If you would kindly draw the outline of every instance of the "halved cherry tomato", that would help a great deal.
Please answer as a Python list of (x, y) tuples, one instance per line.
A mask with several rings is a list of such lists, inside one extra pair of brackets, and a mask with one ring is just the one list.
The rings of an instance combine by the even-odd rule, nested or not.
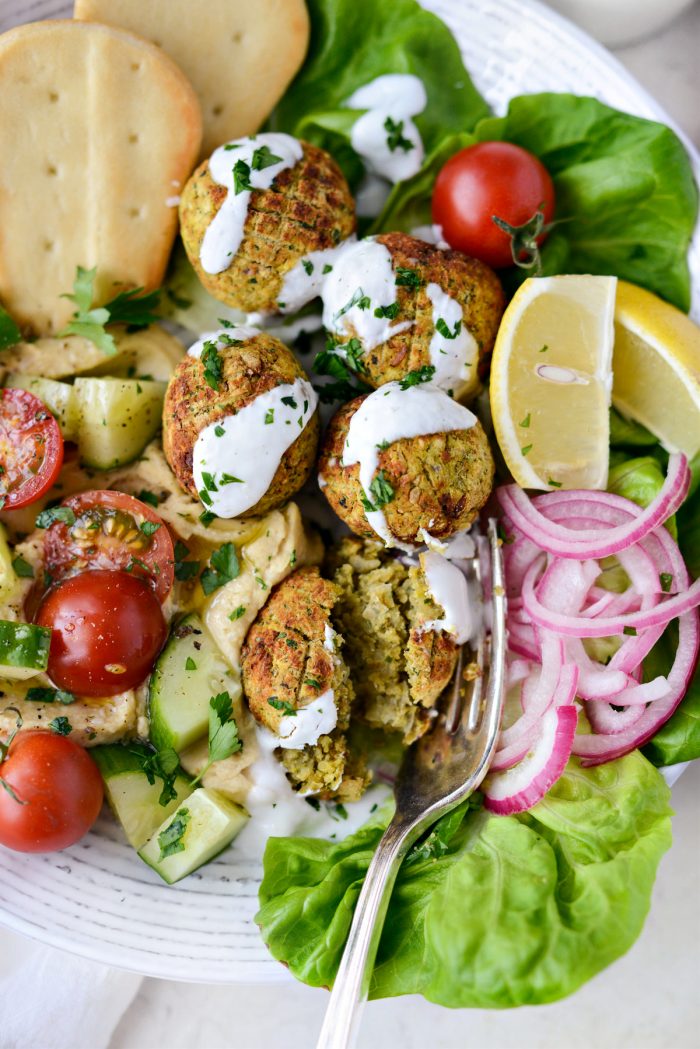
[(10, 745), (7, 757), (0, 765), (0, 844), (20, 852), (49, 852), (67, 848), (82, 838), (98, 818), (103, 798), (102, 780), (96, 765), (84, 749), (69, 738), (50, 731), (24, 730), (19, 732)]
[(90, 569), (125, 571), (149, 583), (160, 601), (164, 601), (172, 588), (174, 576), (174, 553), (172, 540), (167, 527), (160, 517), (146, 504), (127, 494), (109, 490), (94, 490), (71, 496), (61, 504), (73, 512), (75, 520), (72, 524), (56, 519), (47, 530), (44, 540), (45, 567), (52, 581), (57, 581), (67, 576)]
[(44, 403), (29, 391), (13, 388), (3, 388), (0, 393), (0, 505), (9, 510), (27, 505), (37, 500), (53, 485), (63, 463), (63, 440), (58, 424)]
[[(495, 269), (513, 265), (511, 237), (493, 222), (494, 215), (516, 228), (528, 222), (542, 209), (545, 223), (552, 221), (555, 200), (552, 179), (538, 158), (524, 149), (511, 143), (494, 141), (479, 143), (465, 148), (450, 158), (438, 174), (433, 192), (432, 209), (433, 221), (442, 227), (444, 237), (451, 247), (481, 260)], [(536, 239), (538, 244), (545, 240), (543, 234)]]
[(36, 623), (52, 629), (47, 673), (56, 686), (81, 696), (102, 697), (115, 695), (140, 684), (151, 670), (167, 635), (167, 627), (158, 599), (146, 582), (124, 572), (93, 570), (68, 577), (51, 589), (44, 599), (36, 616)]

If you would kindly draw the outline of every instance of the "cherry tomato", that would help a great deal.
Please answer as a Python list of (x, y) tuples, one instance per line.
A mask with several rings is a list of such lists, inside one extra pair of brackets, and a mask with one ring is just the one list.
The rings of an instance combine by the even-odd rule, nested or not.
[(165, 640), (167, 629), (160, 605), (152, 589), (142, 580), (123, 572), (92, 570), (68, 577), (50, 590), (39, 607), (35, 622), (52, 630), (47, 673), (58, 687), (84, 697), (104, 697), (114, 695), (139, 685), (150, 671)]
[(78, 841), (93, 825), (99, 814), (103, 799), (102, 779), (96, 765), (84, 749), (70, 739), (50, 731), (26, 730), (18, 733), (11, 744), (6, 758), (0, 767), (0, 844), (20, 852), (48, 852), (64, 849)]
[(5, 388), (0, 391), (0, 501), (0, 505), (9, 510), (18, 508), (36, 501), (53, 485), (63, 463), (63, 440), (58, 424), (44, 403), (32, 393), (21, 389)]
[[(438, 175), (433, 192), (432, 209), (433, 221), (442, 227), (444, 239), (454, 248), (479, 259), (497, 269), (513, 264), (510, 236), (493, 222), (494, 215), (515, 227), (524, 224), (542, 207), (546, 224), (553, 219), (555, 199), (551, 177), (538, 158), (520, 147), (507, 142), (484, 142), (463, 149), (448, 160)], [(546, 233), (537, 238), (541, 244)]]
[(73, 523), (56, 519), (46, 531), (44, 541), (45, 569), (53, 581), (90, 569), (124, 570), (151, 584), (160, 602), (165, 600), (172, 588), (174, 576), (174, 556), (172, 539), (165, 523), (148, 505), (127, 494), (109, 490), (96, 490), (73, 495), (61, 504), (75, 515)]

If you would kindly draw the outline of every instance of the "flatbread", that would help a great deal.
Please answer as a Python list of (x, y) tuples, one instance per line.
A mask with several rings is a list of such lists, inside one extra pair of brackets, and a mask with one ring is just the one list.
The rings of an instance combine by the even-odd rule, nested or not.
[(97, 267), (96, 300), (103, 303), (122, 287), (156, 287), (161, 283), (177, 227), (177, 197), (197, 158), (201, 140), (201, 114), (196, 95), (182, 72), (159, 48), (124, 31), (94, 24), (66, 21), (47, 21), (15, 27), (0, 38), (0, 300), (22, 327), (39, 334), (55, 334), (64, 327), (76, 306), (59, 296), (72, 290), (77, 266)]
[(179, 65), (191, 81), (201, 101), (204, 121), (203, 156), (209, 156), (222, 142), (256, 132), (284, 92), (304, 60), (309, 40), (309, 20), (304, 0), (209, 0), (200, 4), (190, 0), (75, 0), (75, 17), (124, 27), (160, 45)]

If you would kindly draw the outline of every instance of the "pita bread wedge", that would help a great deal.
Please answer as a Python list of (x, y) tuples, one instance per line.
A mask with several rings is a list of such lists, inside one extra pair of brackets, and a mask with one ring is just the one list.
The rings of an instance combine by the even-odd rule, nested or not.
[(159, 48), (122, 30), (82, 22), (48, 21), (17, 27), (0, 36), (0, 301), (23, 328), (38, 334), (55, 334), (65, 326), (75, 307), (60, 295), (71, 290), (77, 266), (97, 267), (96, 300), (103, 303), (123, 287), (157, 287), (161, 282), (177, 227), (178, 194), (197, 157), (201, 139), (201, 114), (195, 93), (182, 72)]
[(309, 41), (309, 19), (304, 0), (209, 0), (200, 4), (190, 0), (75, 0), (75, 17), (123, 27), (160, 45), (181, 67), (192, 83), (201, 101), (204, 121), (203, 156), (209, 156), (214, 149), (228, 140), (255, 132), (269, 114), (302, 64)]

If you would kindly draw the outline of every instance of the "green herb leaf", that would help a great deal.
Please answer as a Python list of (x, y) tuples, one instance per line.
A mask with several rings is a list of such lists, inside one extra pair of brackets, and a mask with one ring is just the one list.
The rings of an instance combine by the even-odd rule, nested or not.
[(282, 712), (287, 716), (293, 717), (297, 716), (298, 710), (287, 701), (280, 700), (278, 697), (273, 696), (268, 698), (268, 704), (276, 710)]
[(53, 719), (48, 726), (51, 731), (63, 736), (68, 736), (72, 731), (72, 726), (69, 720), (66, 716), (60, 716)]
[(209, 725), (209, 763), (222, 760), (241, 750), (243, 746), (233, 714), (232, 700), (228, 692), (223, 692), (210, 698)]
[(176, 813), (172, 820), (164, 830), (158, 835), (158, 842), (160, 850), (160, 861), (185, 850), (184, 837), (191, 818), (189, 809), (181, 808)]
[(34, 568), (23, 557), (18, 555), (12, 559), (12, 566), (15, 573), (18, 577), (25, 578), (34, 578)]
[(266, 412), (264, 419), (265, 425), (270, 425), (274, 423), (274, 408), (269, 408)]
[(73, 510), (67, 506), (56, 506), (41, 511), (37, 516), (35, 523), (36, 527), (42, 529), (49, 528), (55, 521), (59, 521), (70, 527), (75, 524), (76, 516)]
[(434, 365), (424, 365), (419, 368), (408, 372), (399, 382), (400, 389), (404, 391), (414, 386), (429, 382), (432, 380), (436, 370)]
[(200, 578), (200, 582), (204, 593), (208, 595), (218, 588), (235, 579), (239, 575), (240, 567), (236, 549), (231, 542), (224, 544), (210, 556), (210, 566), (205, 569)]
[(159, 501), (157, 496), (151, 491), (142, 488), (137, 494), (137, 498), (143, 502), (155, 508), (159, 507)]
[(444, 338), (448, 340), (455, 340), (461, 331), (462, 324), (461, 320), (456, 321), (454, 328), (451, 332), (444, 318), (438, 318), (435, 325), (437, 332)]
[(246, 606), (240, 604), (239, 606), (230, 613), (229, 612), (228, 619), (231, 621), (236, 621), (244, 615), (246, 611)]
[(387, 144), (391, 152), (395, 152), (398, 148), (407, 153), (414, 148), (414, 143), (408, 139), (403, 135), (404, 121), (395, 122), (389, 115), (384, 122), (384, 128), (387, 132)]
[(58, 702), (65, 705), (69, 705), (76, 701), (76, 696), (71, 692), (47, 686), (35, 686), (28, 689), (25, 698), (28, 701), (32, 702), (51, 703)]
[(127, 331), (135, 331), (148, 326), (159, 319), (155, 311), (158, 306), (160, 293), (156, 291), (145, 293), (143, 287), (120, 292), (102, 307), (93, 307), (94, 287), (97, 272), (95, 268), (89, 270), (78, 265), (72, 294), (62, 296), (73, 301), (77, 308), (70, 323), (59, 335), (63, 336), (73, 334), (85, 337), (91, 341), (107, 355), (112, 356), (116, 353), (116, 345), (113, 337), (104, 327), (109, 323), (121, 323), (127, 325)]
[(283, 158), (273, 154), (267, 145), (263, 145), (254, 151), (252, 158), (252, 169), (258, 171), (282, 162)]
[(219, 480), (219, 485), (224, 486), (234, 483), (244, 483), (241, 479), (232, 475), (228, 473), (221, 473)]
[(378, 306), (374, 311), (374, 316), (380, 318), (395, 319), (398, 315), (400, 308), (398, 301), (385, 306)]
[(669, 573), (660, 573), (659, 578), (662, 591), (666, 593), (670, 592), (673, 582), (673, 575)]
[(409, 268), (401, 267), (397, 267), (395, 273), (395, 285), (402, 287), (419, 288), (425, 283), (417, 271)]
[(187, 656), (185, 664), (185, 669), (188, 671), (195, 671), (197, 668), (197, 664), (191, 656)]
[(0, 305), (0, 350), (8, 348), (22, 341), (22, 337), (21, 332), (18, 326), (7, 311)]
[(214, 341), (207, 340), (204, 344), (200, 359), (204, 367), (204, 379), (211, 389), (218, 391), (220, 383), (223, 377), (223, 361), (219, 353), (217, 345)]
[(531, 414), (532, 413), (528, 412), (524, 419), (518, 425), (523, 428), (529, 428), (531, 421)]
[(161, 522), (153, 522), (149, 520), (143, 520), (139, 526), (140, 530), (145, 536), (150, 537), (161, 527)]
[(237, 195), (243, 192), (251, 190), (252, 186), (250, 180), (251, 169), (248, 163), (242, 160), (238, 160), (233, 167), (233, 183), (234, 193)]

